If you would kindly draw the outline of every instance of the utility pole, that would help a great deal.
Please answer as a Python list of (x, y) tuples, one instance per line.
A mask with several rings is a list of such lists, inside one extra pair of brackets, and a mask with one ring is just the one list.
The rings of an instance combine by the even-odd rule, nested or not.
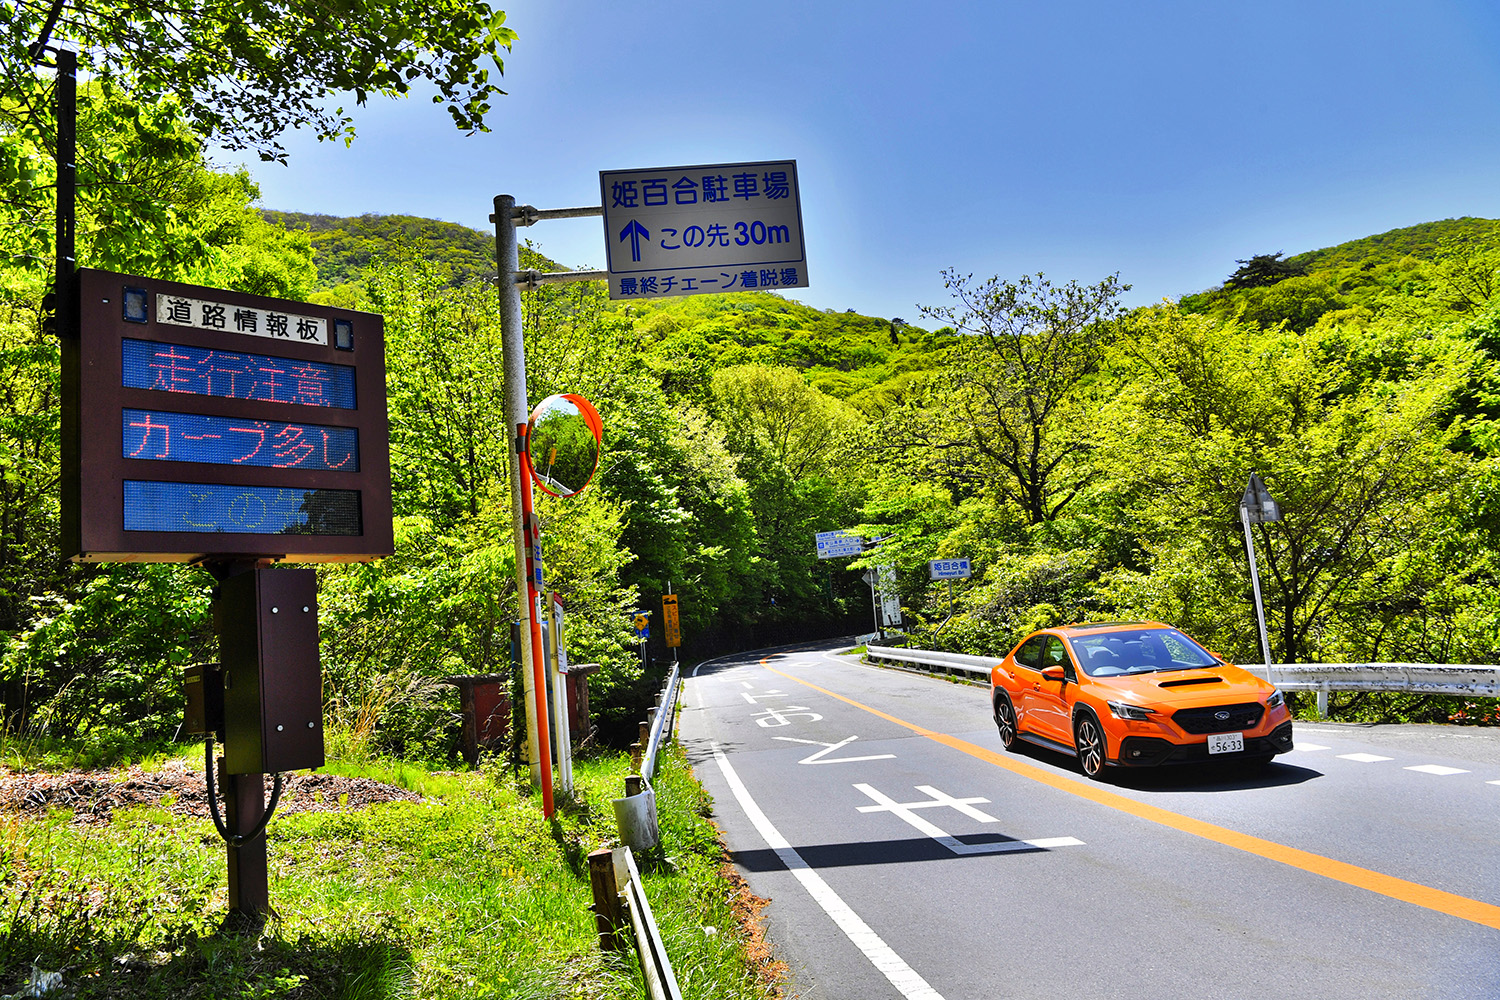
[(541, 219), (602, 216), (603, 207), (541, 211), (529, 206), (517, 206), (513, 195), (497, 195), (491, 217), (496, 234), (497, 288), (500, 310), (504, 391), (512, 501), (521, 654), (531, 782), (541, 787), (544, 815), (550, 817), (554, 810), (551, 742), (547, 696), (547, 666), (541, 639), (542, 601), (545, 593), (538, 526), (532, 502), (531, 471), (526, 456), (529, 411), (520, 287), (535, 288), (540, 281), (594, 280), (607, 277), (607, 272), (553, 272), (521, 271), (516, 226), (528, 226)]

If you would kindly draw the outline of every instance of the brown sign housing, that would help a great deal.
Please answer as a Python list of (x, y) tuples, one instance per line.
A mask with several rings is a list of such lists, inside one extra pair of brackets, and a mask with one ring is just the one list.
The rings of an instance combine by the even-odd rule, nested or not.
[(64, 554), (78, 561), (194, 562), (208, 560), (361, 561), (393, 553), (382, 316), (87, 269), (78, 271), (77, 331), (63, 331), (62, 508)]

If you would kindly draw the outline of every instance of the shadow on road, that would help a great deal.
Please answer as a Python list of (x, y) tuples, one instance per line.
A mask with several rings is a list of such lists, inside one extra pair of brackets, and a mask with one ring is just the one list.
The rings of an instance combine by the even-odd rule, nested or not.
[[(811, 869), (818, 869), (953, 860), (965, 857), (971, 858), (1017, 857), (1031, 854), (1046, 853), (1053, 849), (1025, 845), (991, 853), (957, 855), (933, 839), (919, 838), (862, 843), (856, 842), (793, 847)], [(746, 870), (755, 872), (784, 870), (788, 867), (773, 849), (730, 852), (731, 861)], [(972, 846), (991, 844), (1021, 844), (1018, 840), (994, 833), (958, 836), (953, 839)]]
[[(1142, 791), (1177, 792), (1225, 792), (1296, 785), (1322, 777), (1323, 772), (1284, 762), (1285, 756), (1279, 756), (1269, 763), (1235, 761), (1155, 767), (1109, 767), (1105, 773), (1105, 784)], [(1019, 740), (1011, 753), (1038, 763), (1081, 774), (1074, 757)]]

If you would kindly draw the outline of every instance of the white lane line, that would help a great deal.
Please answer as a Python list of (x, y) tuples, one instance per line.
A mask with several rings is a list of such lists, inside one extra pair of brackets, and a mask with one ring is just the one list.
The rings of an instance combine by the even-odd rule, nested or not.
[(850, 940), (907, 1000), (943, 1000), (942, 996), (883, 941), (802, 858), (762, 812), (722, 751), (713, 743), (713, 755), (738, 802), (761, 836), (813, 898)]
[(1419, 772), (1442, 776), (1467, 773), (1471, 773), (1468, 770), (1459, 768), (1433, 764), (1410, 766), (1405, 768), (1406, 770)]
[(1493, 780), (1487, 782), (1488, 784), (1500, 786), (1500, 780)]
[(1344, 759), (1364, 763), (1370, 763), (1386, 761), (1394, 759), (1390, 757), (1366, 753), (1338, 754), (1339, 759)]
[(1300, 752), (1326, 751), (1333, 748), (1328, 746), (1316, 744), (1297, 742), (1293, 750)]

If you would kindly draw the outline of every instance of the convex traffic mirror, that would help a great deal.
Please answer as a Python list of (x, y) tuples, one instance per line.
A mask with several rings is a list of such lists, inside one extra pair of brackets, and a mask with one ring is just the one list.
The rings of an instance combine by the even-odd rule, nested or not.
[(550, 396), (538, 403), (529, 417), (528, 452), (533, 479), (541, 489), (554, 496), (567, 497), (581, 492), (589, 483), (597, 467), (602, 445), (602, 422), (596, 410), (586, 398), (570, 393)]

